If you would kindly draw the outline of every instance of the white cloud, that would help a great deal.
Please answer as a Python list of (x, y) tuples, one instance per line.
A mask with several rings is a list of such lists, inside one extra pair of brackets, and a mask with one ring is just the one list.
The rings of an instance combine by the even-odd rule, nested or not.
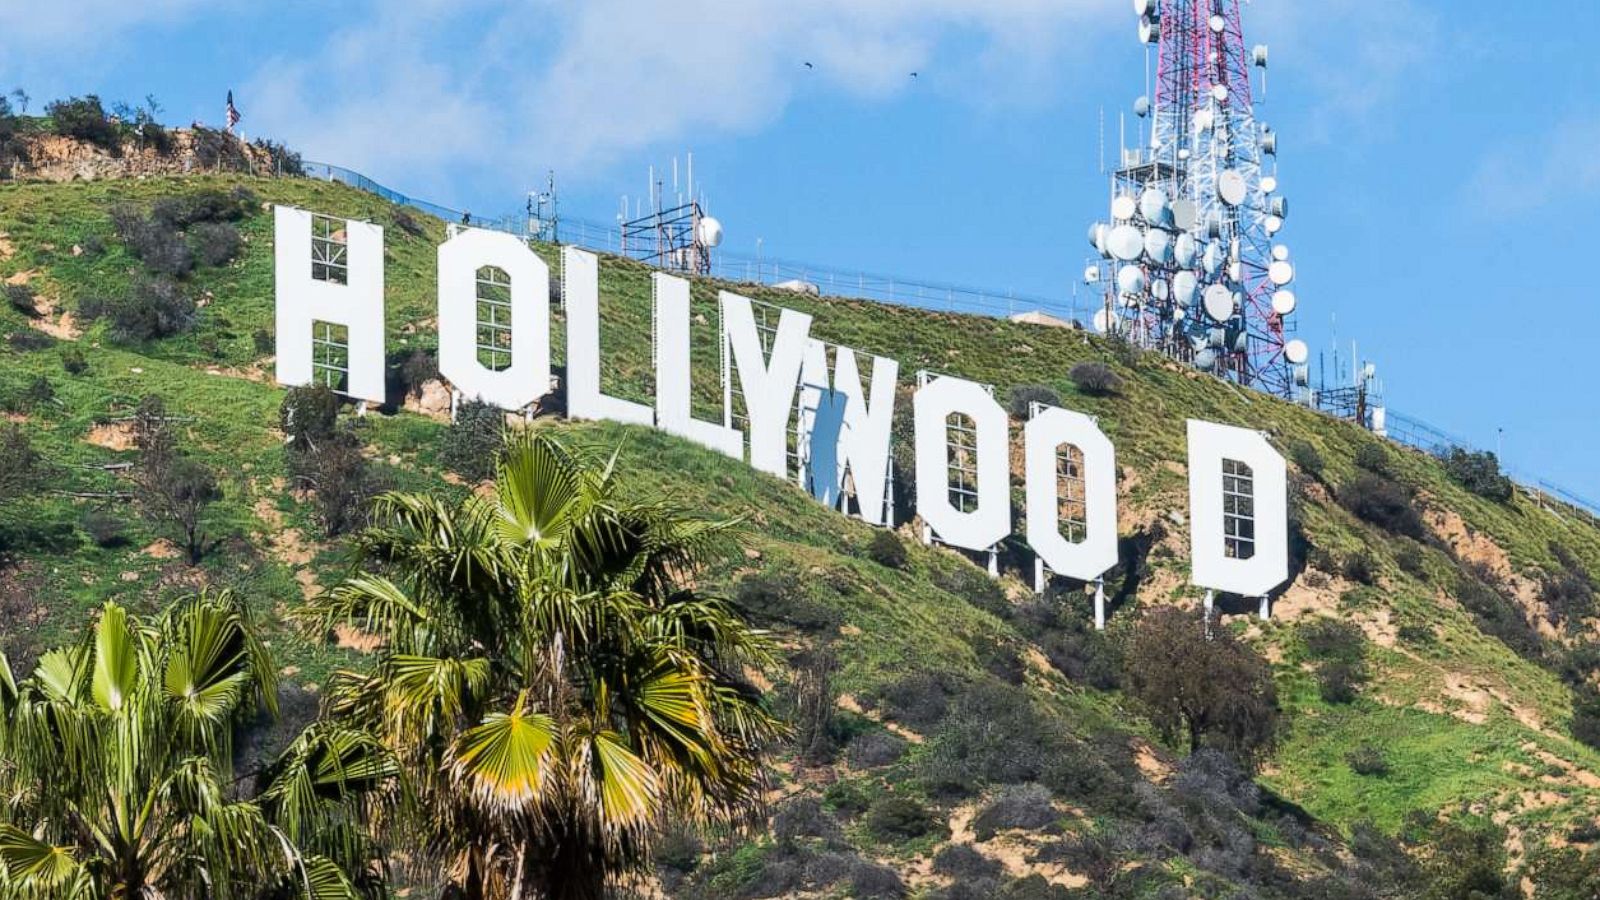
[(1553, 127), (1540, 132), (1542, 140), (1530, 147), (1525, 141), (1491, 150), (1484, 156), (1461, 199), (1465, 208), (1492, 216), (1519, 215), (1589, 200), (1600, 193), (1600, 157), (1594, 150), (1600, 143), (1600, 117), (1586, 115), (1569, 118)]
[(193, 10), (217, 5), (206, 0), (45, 0), (0, 0), (0, 35), (4, 35), (9, 52), (24, 48), (38, 52), (68, 41), (85, 46), (100, 37), (115, 34), (128, 28), (149, 23), (170, 22)]
[[(638, 0), (536, 1), (518, 3), (389, 2), (334, 36), (310, 59), (274, 61), (249, 86), (251, 125), (321, 159), (415, 176), (428, 166), (597, 168), (636, 148), (705, 132), (736, 133), (759, 129), (779, 116), (798, 92), (819, 87), (874, 101), (914, 88), (993, 100), (1002, 68), (1024, 84), (1057, 55), (1088, 52), (1088, 31), (1113, 18), (1108, 0), (685, 0), (669, 4)], [(974, 88), (973, 78), (981, 73), (991, 83)]]

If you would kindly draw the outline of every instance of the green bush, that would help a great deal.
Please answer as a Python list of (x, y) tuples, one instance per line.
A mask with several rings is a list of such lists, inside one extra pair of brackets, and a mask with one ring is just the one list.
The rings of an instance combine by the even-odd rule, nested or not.
[(80, 375), (88, 371), (89, 364), (85, 355), (78, 346), (70, 346), (62, 351), (61, 357), (63, 369), (70, 375)]
[(1010, 395), (1009, 410), (1013, 417), (1025, 421), (1029, 416), (1032, 403), (1037, 402), (1048, 406), (1059, 407), (1062, 399), (1055, 390), (1045, 385), (1019, 385), (1012, 388)]
[(498, 407), (472, 399), (457, 406), (455, 420), (445, 432), (441, 441), (440, 457), (445, 466), (467, 480), (477, 482), (492, 477), (504, 441), (505, 413)]
[(1383, 476), (1369, 472), (1358, 475), (1340, 489), (1338, 498), (1342, 505), (1356, 517), (1396, 534), (1420, 540), (1425, 538), (1427, 533), (1420, 515), (1414, 507), (1412, 495), (1407, 489)]
[(1375, 441), (1371, 441), (1360, 445), (1353, 460), (1358, 467), (1372, 473), (1387, 477), (1391, 474), (1391, 461), (1389, 452), (1380, 444)]
[(900, 538), (892, 531), (884, 529), (875, 532), (868, 545), (867, 552), (868, 558), (882, 566), (896, 570), (904, 568), (909, 558), (906, 549)]
[(865, 817), (866, 830), (876, 839), (885, 843), (901, 843), (935, 833), (948, 833), (948, 829), (923, 805), (910, 798), (890, 795), (882, 797), (872, 804)]
[(1291, 442), (1288, 448), (1291, 461), (1304, 473), (1315, 478), (1321, 479), (1325, 469), (1325, 460), (1316, 447), (1307, 441), (1298, 439)]
[(1472, 452), (1459, 447), (1453, 447), (1440, 456), (1447, 474), (1465, 489), (1479, 496), (1501, 503), (1507, 502), (1513, 497), (1514, 487), (1510, 479), (1501, 473), (1497, 456), (1491, 452)]
[(1122, 381), (1109, 367), (1097, 362), (1083, 362), (1075, 365), (1069, 372), (1069, 377), (1080, 391), (1091, 396), (1101, 397), (1114, 395), (1121, 389)]
[(1575, 739), (1595, 749), (1600, 749), (1600, 692), (1585, 684), (1574, 691), (1571, 731)]
[(55, 133), (85, 141), (115, 154), (120, 153), (121, 137), (119, 129), (110, 121), (99, 97), (93, 94), (82, 97), (76, 97), (55, 101), (47, 105), (46, 112), (51, 119)]
[(1380, 749), (1370, 744), (1363, 744), (1347, 754), (1345, 759), (1352, 771), (1359, 775), (1381, 777), (1388, 774), (1390, 770), (1388, 763)]
[(284, 433), (288, 450), (292, 453), (308, 453), (318, 444), (330, 440), (336, 431), (340, 399), (330, 388), (320, 385), (291, 387), (286, 392), (280, 407), (279, 428)]
[(225, 222), (203, 222), (191, 227), (190, 233), (196, 255), (202, 264), (214, 267), (224, 266), (235, 259), (243, 249), (243, 240), (238, 231), (233, 225)]
[(5, 284), (3, 289), (6, 301), (9, 307), (29, 318), (37, 318), (40, 314), (37, 305), (36, 295), (32, 288), (25, 284)]

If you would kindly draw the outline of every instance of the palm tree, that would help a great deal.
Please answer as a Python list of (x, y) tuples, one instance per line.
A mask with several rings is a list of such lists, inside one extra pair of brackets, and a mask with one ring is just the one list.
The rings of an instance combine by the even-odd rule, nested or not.
[[(144, 623), (113, 602), (105, 604), (94, 628), (78, 644), (45, 653), (32, 675), (19, 682), (1, 654), (0, 658), (0, 897), (199, 898), (278, 896), (351, 897), (377, 883), (363, 863), (374, 856), (364, 842), (327, 828), (355, 790), (387, 781), (394, 765), (372, 744), (320, 730), (304, 734), (275, 767), (284, 778), (271, 805), (237, 797), (231, 755), (233, 729), (240, 719), (263, 707), (275, 713), (275, 675), (269, 655), (233, 595), (226, 592), (186, 600)], [(330, 776), (321, 765), (323, 790), (314, 804), (295, 807), (293, 776), (301, 769), (317, 775), (319, 762), (333, 755), (351, 777)]]
[(447, 885), (447, 895), (469, 898), (595, 898), (646, 863), (652, 833), (662, 824), (733, 824), (758, 809), (763, 785), (762, 748), (782, 731), (740, 673), (770, 663), (764, 634), (751, 630), (728, 606), (693, 589), (698, 572), (733, 546), (729, 524), (692, 521), (662, 502), (631, 497), (615, 476), (615, 457), (599, 466), (544, 436), (524, 433), (511, 437), (498, 462), (494, 490), (450, 505), (427, 495), (390, 492), (375, 501), (374, 525), (356, 540), (363, 569), (311, 604), (319, 629), (346, 622), (377, 634), (384, 645), (370, 674), (340, 673), (331, 687), (333, 712), (372, 730), (399, 759), (416, 793), (418, 861)]

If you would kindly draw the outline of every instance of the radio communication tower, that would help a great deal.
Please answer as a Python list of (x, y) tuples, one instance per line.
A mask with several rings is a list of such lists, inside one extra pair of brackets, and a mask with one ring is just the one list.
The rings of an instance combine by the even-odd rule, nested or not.
[(1296, 273), (1287, 247), (1275, 241), (1289, 210), (1276, 176), (1277, 133), (1255, 117), (1252, 70), (1260, 70), (1263, 96), (1269, 52), (1265, 44), (1246, 49), (1238, 0), (1134, 0), (1140, 40), (1155, 53), (1154, 98), (1144, 95), (1135, 100), (1139, 144), (1123, 148), (1110, 185), (1110, 220), (1091, 225), (1088, 238), (1100, 256), (1084, 272), (1085, 282), (1099, 289), (1104, 303), (1094, 317), (1095, 328), (1237, 382), (1283, 396), (1309, 396), (1308, 349), (1303, 341), (1288, 338), (1298, 301), (1290, 287)]

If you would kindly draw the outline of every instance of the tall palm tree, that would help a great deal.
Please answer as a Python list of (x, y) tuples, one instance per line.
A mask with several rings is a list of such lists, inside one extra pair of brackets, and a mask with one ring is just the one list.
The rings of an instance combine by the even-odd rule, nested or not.
[[(376, 883), (362, 864), (374, 856), (363, 841), (325, 828), (356, 789), (375, 787), (390, 776), (394, 764), (372, 743), (319, 731), (306, 733), (275, 767), (285, 779), (272, 806), (237, 797), (231, 754), (234, 725), (263, 706), (275, 712), (275, 675), (270, 658), (233, 595), (225, 592), (185, 600), (149, 621), (141, 621), (113, 602), (105, 605), (94, 628), (78, 644), (45, 653), (30, 676), (19, 682), (0, 654), (0, 897), (185, 898), (284, 896), (351, 897)], [(323, 791), (314, 804), (291, 808), (296, 767), (322, 774)], [(332, 754), (346, 764), (333, 776), (323, 763)]]
[(769, 662), (765, 640), (724, 604), (694, 590), (701, 567), (733, 547), (729, 523), (692, 521), (665, 503), (632, 496), (616, 477), (614, 462), (596, 464), (542, 435), (512, 435), (498, 462), (494, 491), (451, 505), (425, 494), (390, 493), (376, 499), (374, 525), (356, 540), (363, 570), (311, 604), (319, 629), (346, 622), (378, 634), (384, 643), (372, 672), (339, 674), (331, 688), (333, 711), (371, 730), (398, 756), (415, 791), (422, 863), (441, 876), (450, 895), (468, 898), (599, 898), (608, 885), (643, 868), (653, 831), (663, 823), (733, 823), (758, 807), (763, 787), (761, 749), (782, 730), (740, 673)]

